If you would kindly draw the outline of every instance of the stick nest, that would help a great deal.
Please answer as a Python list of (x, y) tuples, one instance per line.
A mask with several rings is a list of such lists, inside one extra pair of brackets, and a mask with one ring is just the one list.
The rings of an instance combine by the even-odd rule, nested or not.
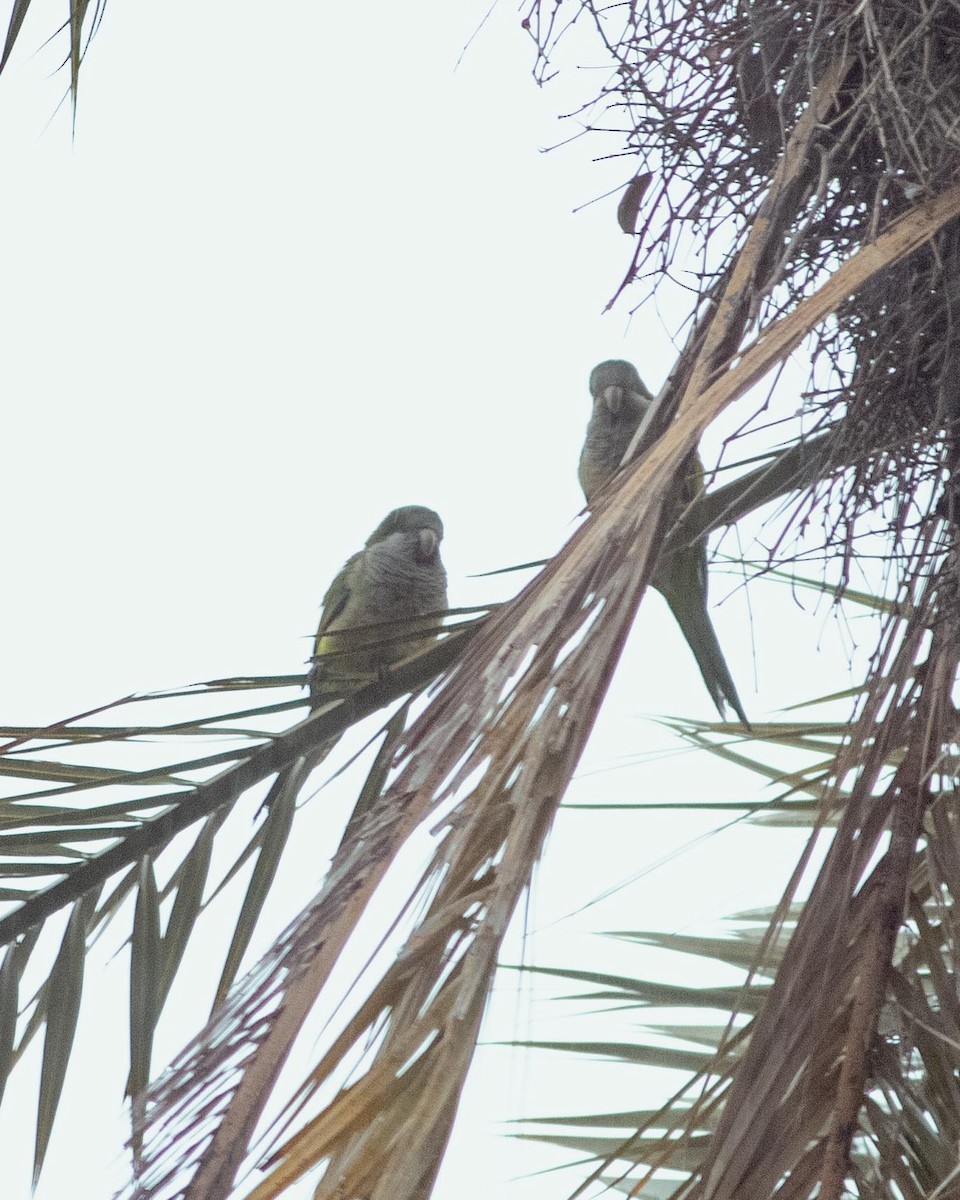
[[(814, 140), (803, 189), (766, 279), (759, 281), (751, 310), (755, 324), (785, 311), (810, 292), (851, 252), (873, 240), (897, 216), (960, 178), (960, 4), (953, 0), (868, 0), (864, 3), (785, 4), (777, 0), (714, 5), (690, 0), (650, 5), (585, 3), (561, 26), (562, 2), (553, 8), (534, 0), (524, 23), (538, 44), (537, 75), (548, 79), (562, 35), (590, 20), (615, 68), (601, 92), (581, 113), (600, 105), (608, 131), (611, 116), (623, 137), (621, 153), (654, 175), (640, 213), (638, 251), (627, 279), (652, 293), (661, 273), (682, 273), (703, 297), (728, 268), (747, 224), (756, 214), (791, 131), (830, 64), (847, 63), (838, 99)], [(843, 491), (849, 518), (874, 505), (878, 488), (902, 504), (911, 498), (930, 511), (936, 479), (953, 466), (960, 328), (960, 230), (955, 223), (848, 300), (814, 335), (806, 409), (844, 421), (863, 451)]]

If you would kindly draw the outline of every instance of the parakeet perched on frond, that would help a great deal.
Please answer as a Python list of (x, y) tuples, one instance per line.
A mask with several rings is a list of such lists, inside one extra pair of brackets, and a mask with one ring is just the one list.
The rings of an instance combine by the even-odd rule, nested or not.
[[(711, 697), (722, 716), (727, 702), (744, 724), (748, 723), (717, 638), (707, 607), (708, 574), (705, 537), (691, 545), (681, 547), (657, 562), (650, 582), (666, 599), (694, 655)], [(589, 385), (594, 404), (579, 462), (579, 479), (588, 504), (617, 469), (653, 399), (632, 363), (622, 360), (607, 360), (597, 365), (591, 373)], [(666, 517), (670, 525), (703, 489), (703, 463), (694, 451), (678, 473), (674, 494), (667, 500)]]
[(329, 693), (343, 694), (344, 688), (358, 688), (377, 679), (384, 668), (415, 651), (426, 630), (436, 628), (447, 605), (446, 574), (438, 552), (444, 529), (439, 516), (429, 508), (413, 505), (391, 511), (370, 536), (363, 549), (349, 558), (333, 580), (324, 597), (320, 622), (314, 646), (310, 676), (311, 699), (315, 708)]

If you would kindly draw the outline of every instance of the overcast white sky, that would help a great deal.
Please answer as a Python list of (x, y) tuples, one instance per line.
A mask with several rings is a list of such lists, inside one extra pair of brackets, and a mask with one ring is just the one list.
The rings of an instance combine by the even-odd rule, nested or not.
[[(502, 598), (517, 579), (467, 580), (468, 575), (550, 554), (567, 537), (581, 505), (575, 465), (589, 406), (586, 377), (599, 358), (627, 356), (656, 389), (673, 359), (668, 331), (652, 307), (630, 322), (626, 306), (601, 314), (632, 253), (615, 220), (616, 196), (574, 214), (573, 209), (627, 180), (634, 164), (590, 159), (617, 146), (589, 137), (544, 155), (578, 128), (556, 118), (598, 91), (604, 72), (581, 72), (539, 91), (531, 80), (532, 48), (511, 5), (498, 5), (455, 70), (487, 2), (346, 5), (175, 0), (161, 8), (112, 3), (84, 67), (75, 142), (66, 107), (52, 119), (66, 77), (51, 75), (65, 44), (29, 57), (64, 16), (62, 6), (40, 5), (0, 83), (3, 243), (0, 277), (5, 449), (0, 498), (8, 523), (0, 648), (0, 722), (45, 723), (125, 694), (219, 676), (300, 671), (327, 581), (392, 506), (422, 502), (442, 513), (453, 604)], [(760, 833), (724, 832), (569, 923), (556, 921), (611, 885), (639, 874), (725, 817), (571, 814), (560, 817), (535, 895), (527, 960), (642, 970), (636, 950), (617, 961), (589, 930), (670, 924), (684, 929), (773, 897), (797, 840), (784, 834), (780, 860)], [(757, 786), (708, 759), (676, 758), (650, 713), (713, 714), (693, 661), (659, 597), (650, 596), (572, 798), (609, 801), (756, 794)], [(509, 1175), (559, 1161), (553, 1152), (513, 1148), (489, 1122), (524, 1112), (640, 1105), (635, 1077), (607, 1065), (571, 1089), (569, 1071), (491, 1048), (469, 1093), (439, 1198), (497, 1193), (519, 1200), (567, 1194), (558, 1176), (505, 1182)], [(117, 1148), (125, 1050), (125, 961), (102, 958), (86, 989), (82, 1036), (38, 1199), (100, 1200), (125, 1170)], [(822, 614), (804, 618), (788, 590), (761, 583), (746, 598), (732, 577), (717, 576), (714, 617), (747, 710), (753, 717), (844, 684), (846, 641)], [(27, 1197), (38, 1046), (6, 1096), (0, 1131), (5, 1197)], [(557, 1012), (510, 994), (495, 1006), (490, 1038), (577, 1036)], [(324, 862), (311, 854), (308, 816), (270, 915), (274, 932), (314, 892)], [(160, 1038), (172, 1051), (209, 999), (202, 955)], [(683, 310), (666, 294), (661, 307), (676, 324)]]

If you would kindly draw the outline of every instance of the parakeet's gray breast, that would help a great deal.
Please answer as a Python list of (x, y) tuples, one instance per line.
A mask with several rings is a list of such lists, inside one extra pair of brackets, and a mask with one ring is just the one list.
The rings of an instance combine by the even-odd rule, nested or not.
[(628, 410), (615, 416), (602, 406), (598, 406), (588, 425), (579, 465), (580, 483), (588, 500), (619, 467), (639, 424), (640, 415)]
[(380, 612), (389, 611), (395, 620), (441, 610), (446, 607), (446, 573), (438, 553), (425, 563), (420, 556), (420, 544), (417, 531), (405, 531), (393, 535), (365, 551), (363, 565), (365, 579), (373, 605)]

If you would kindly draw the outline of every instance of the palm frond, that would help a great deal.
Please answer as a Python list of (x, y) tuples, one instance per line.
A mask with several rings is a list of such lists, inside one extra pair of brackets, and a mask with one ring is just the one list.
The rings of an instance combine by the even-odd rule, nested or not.
[[(69, 92), (75, 122), (76, 114), (80, 68), (92, 39), (100, 25), (105, 7), (105, 0), (97, 0), (90, 15), (91, 0), (70, 0), (68, 17), (48, 40), (52, 40), (66, 31), (68, 38), (68, 50), (63, 65), (69, 66)], [(4, 70), (19, 39), (24, 22), (31, 5), (31, 0), (13, 0), (5, 39), (0, 55), (0, 73)]]

